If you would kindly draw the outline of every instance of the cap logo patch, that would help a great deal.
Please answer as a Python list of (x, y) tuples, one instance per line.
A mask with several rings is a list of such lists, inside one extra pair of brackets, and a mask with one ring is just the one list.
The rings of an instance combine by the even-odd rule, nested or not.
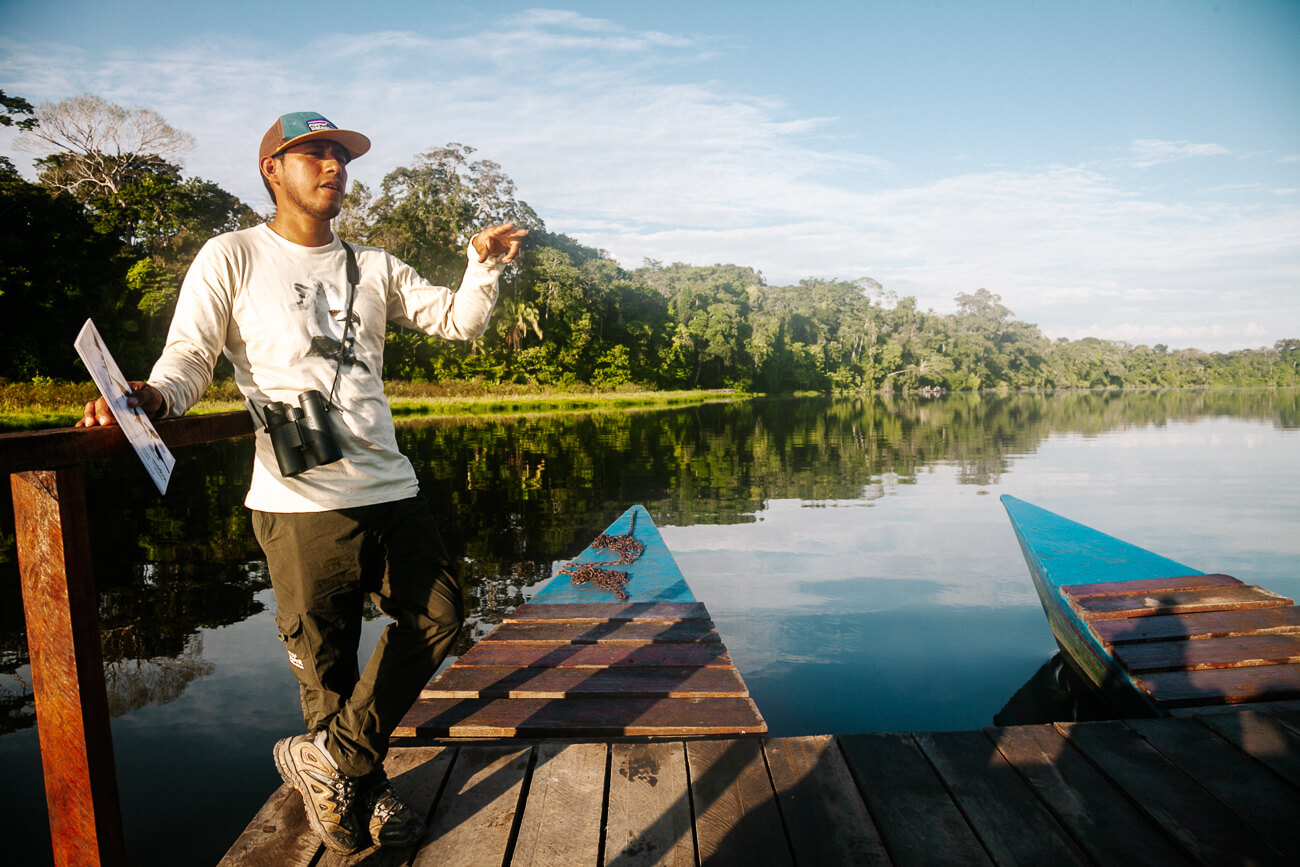
[(317, 119), (311, 119), (306, 121), (306, 125), (312, 132), (326, 129), (337, 129), (331, 122), (323, 118), (319, 118)]

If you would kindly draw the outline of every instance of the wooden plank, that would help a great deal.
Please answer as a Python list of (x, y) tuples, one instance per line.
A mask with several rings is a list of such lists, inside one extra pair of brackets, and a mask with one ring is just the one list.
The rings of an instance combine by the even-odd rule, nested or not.
[(533, 699), (462, 700), (448, 699), (422, 699), (416, 702), (393, 733), (395, 737), (429, 736), (472, 737), (543, 737), (762, 734), (767, 728), (751, 698), (679, 699), (629, 698), (621, 699), (594, 698), (555, 700)]
[[(119, 426), (88, 428), (61, 428), (41, 431), (0, 434), (0, 473), (13, 474), (31, 470), (53, 469), (117, 457), (134, 456), (134, 450)], [(200, 416), (192, 416), (153, 422), (160, 436), (171, 449), (249, 435), (253, 433), (252, 419), (247, 411)]]
[(1300, 826), (1295, 820), (1300, 814), (1300, 791), (1197, 721), (1196, 720), (1132, 720), (1127, 723), (1176, 766), (1195, 779), (1208, 791), (1253, 827), (1257, 833), (1295, 863), (1300, 863)]
[(692, 802), (694, 806), (696, 837), (701, 865), (781, 865), (794, 863), (783, 831), (782, 822), (759, 742), (754, 739), (734, 739), (723, 741), (690, 741), (686, 745)]
[(1071, 605), (1083, 620), (1091, 621), (1204, 612), (1209, 611), (1251, 609), (1292, 605), (1292, 600), (1255, 585), (1242, 585), (1238, 587), (1207, 588), (1195, 590), (1093, 597), (1070, 600)]
[(512, 867), (567, 867), (598, 864), (608, 749), (605, 744), (569, 744), (548, 742), (539, 745), (520, 827), (511, 861)]
[(683, 644), (595, 645), (573, 645), (503, 644), (481, 641), (456, 661), (455, 667), (484, 666), (574, 668), (688, 666), (699, 667), (733, 667), (732, 660), (723, 643), (715, 642)]
[(502, 623), (480, 642), (516, 643), (637, 644), (656, 642), (718, 642), (720, 639), (711, 621), (626, 621), (600, 622), (570, 621)]
[(90, 556), (83, 469), (79, 466), (24, 472), (10, 476), (18, 558), (32, 681), (54, 861), (55, 865), (120, 865), (126, 862), (98, 622), (98, 605)]
[(560, 699), (572, 696), (595, 697), (648, 696), (653, 697), (743, 697), (749, 694), (736, 669), (687, 667), (579, 669), (452, 667), (422, 691), (421, 698), (487, 698)]
[(1088, 865), (1089, 860), (989, 739), (981, 732), (930, 732), (915, 735), (917, 742), (951, 792), (956, 802), (996, 863), (1014, 864)]
[(1268, 713), (1282, 723), (1298, 733), (1300, 733), (1300, 708), (1289, 705), (1283, 707), (1274, 705), (1267, 708)]
[(610, 867), (695, 867), (695, 840), (687, 782), (685, 747), (682, 742), (612, 743), (603, 864)]
[(1300, 633), (1300, 607), (1287, 607), (1200, 613), (1170, 616), (1134, 618), (1126, 620), (1092, 621), (1089, 627), (1103, 644), (1116, 645), (1124, 643), (1184, 638), (1201, 640), (1209, 638), (1268, 633)]
[(1292, 731), (1268, 714), (1250, 710), (1241, 710), (1230, 714), (1219, 714), (1200, 716), (1196, 719), (1228, 740), (1250, 757), (1266, 766), (1284, 780), (1300, 789), (1300, 734)]
[(262, 806), (219, 863), (217, 867), (262, 867), (266, 865), (284, 865), (288, 867), (309, 867), (322, 845), (308, 824), (301, 795), (289, 785), (281, 785)]
[(1163, 707), (1175, 707), (1199, 704), (1235, 704), (1256, 701), (1280, 700), (1300, 697), (1300, 665), (1267, 665), (1247, 668), (1229, 668), (1174, 672), (1154, 672), (1134, 676), (1135, 682)]
[[(391, 749), (384, 763), (386, 771), (399, 797), (413, 810), (428, 820), (434, 803), (446, 780), (455, 756), (455, 749), (440, 747), (400, 747)], [(326, 850), (317, 867), (395, 867), (408, 863), (416, 846), (398, 847), (378, 847), (373, 845), (349, 857)]]
[(883, 842), (857, 789), (843, 757), (832, 736), (822, 736), (772, 739), (764, 742), (764, 750), (772, 780), (776, 790), (791, 847), (799, 864), (890, 865)]
[(1280, 865), (1290, 863), (1281, 853), (1260, 839), (1249, 825), (1172, 764), (1135, 732), (1118, 722), (1090, 722), (1086, 723), (1056, 723), (1057, 728), (1194, 858), (1206, 864), (1235, 864)]
[(1267, 634), (1263, 635), (1204, 639), (1192, 641), (1166, 641), (1119, 645), (1114, 652), (1116, 657), (1126, 669), (1132, 672), (1187, 670), (1293, 663), (1300, 662), (1300, 634)]
[(952, 865), (956, 867), (983, 867), (993, 864), (939, 778), (911, 737), (900, 734), (863, 734), (838, 737), (838, 743), (894, 863), (903, 867), (931, 865)]
[(576, 621), (595, 620), (623, 621), (643, 619), (654, 620), (709, 620), (709, 614), (702, 602), (682, 603), (656, 601), (650, 602), (601, 603), (526, 603), (504, 617), (501, 621), (507, 623), (531, 621), (570, 620)]
[(1076, 598), (1134, 594), (1161, 591), (1177, 591), (1209, 587), (1236, 586), (1244, 583), (1233, 577), (1223, 574), (1198, 574), (1194, 575), (1123, 581), (1100, 582), (1089, 584), (1064, 585), (1060, 588), (1067, 598)]
[(1038, 725), (984, 729), (987, 735), (1016, 770), (1037, 793), (1087, 855), (1097, 864), (1121, 864), (1127, 867), (1181, 865), (1191, 863), (1122, 793), (1052, 726)]
[[(1233, 715), (1247, 711), (1244, 705), (1219, 705), (1217, 706), (1208, 706), (1170, 709), (1167, 714), (1172, 717), (1183, 718), (1191, 718), (1216, 715)], [(1289, 700), (1260, 703), (1250, 706), (1248, 710), (1268, 713), (1271, 717), (1279, 710), (1300, 710), (1300, 700)]]
[(416, 867), (478, 867), (489, 864), (504, 864), (530, 760), (530, 748), (469, 745), (459, 748), (445, 789), (435, 808), (428, 831), (412, 863)]

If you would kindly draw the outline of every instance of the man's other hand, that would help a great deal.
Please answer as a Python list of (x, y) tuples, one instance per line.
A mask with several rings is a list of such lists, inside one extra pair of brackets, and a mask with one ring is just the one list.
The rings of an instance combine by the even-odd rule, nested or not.
[[(127, 400), (128, 406), (142, 408), (151, 419), (162, 407), (163, 401), (161, 393), (147, 383), (140, 381), (130, 381), (132, 391)], [(85, 405), (83, 418), (76, 422), (75, 427), (86, 428), (97, 426), (109, 426), (118, 424), (105, 398), (101, 397)]]
[(516, 229), (512, 223), (507, 223), (488, 227), (473, 236), (472, 243), (481, 264), (491, 258), (498, 258), (503, 263), (511, 262), (518, 254), (522, 238), (528, 234), (527, 229)]

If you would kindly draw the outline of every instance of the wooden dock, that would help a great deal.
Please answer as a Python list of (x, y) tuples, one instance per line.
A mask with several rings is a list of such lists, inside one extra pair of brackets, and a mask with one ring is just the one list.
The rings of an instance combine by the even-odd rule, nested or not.
[[(1300, 864), (1300, 703), (1269, 702), (1244, 710), (1186, 718), (995, 728), (972, 732), (771, 737), (702, 604), (695, 599), (644, 508), (634, 506), (521, 607), (430, 683), (395, 732), (386, 770), (404, 799), (430, 822), (424, 841), (408, 850), (369, 850), (346, 858), (324, 850), (308, 828), (300, 795), (283, 786), (269, 799), (222, 861), (222, 865), (379, 865), (617, 867), (648, 865), (1042, 865)], [(625, 570), (626, 599), (608, 575)]]
[(1279, 865), (1300, 864), (1300, 708), (1288, 704), (1198, 717), (993, 728), (971, 732), (760, 738), (582, 741), (394, 742), (387, 771), (406, 800), (429, 817), (429, 832), (418, 848), (368, 851), (344, 858), (321, 848), (307, 825), (300, 796), (284, 786), (270, 798), (222, 861), (221, 865), (553, 865), (557, 867), (659, 865)]

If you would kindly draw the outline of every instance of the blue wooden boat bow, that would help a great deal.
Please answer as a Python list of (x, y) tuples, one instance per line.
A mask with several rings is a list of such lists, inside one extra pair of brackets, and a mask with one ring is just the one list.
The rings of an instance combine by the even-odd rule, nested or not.
[[(393, 735), (467, 738), (624, 736), (631, 737), (760, 734), (767, 728), (719, 637), (704, 605), (696, 599), (646, 509), (633, 505), (574, 559), (560, 565), (550, 581), (456, 662), (431, 681)], [(573, 582), (593, 573), (584, 566), (626, 575), (626, 583)], [(602, 542), (625, 545), (628, 535), (642, 548), (633, 558)]]
[(1122, 712), (1131, 715), (1180, 715), (1210, 708), (1300, 698), (1300, 612), (1292, 600), (1226, 575), (1205, 573), (1005, 494), (1002, 498), (1054, 635), (1068, 662)]

